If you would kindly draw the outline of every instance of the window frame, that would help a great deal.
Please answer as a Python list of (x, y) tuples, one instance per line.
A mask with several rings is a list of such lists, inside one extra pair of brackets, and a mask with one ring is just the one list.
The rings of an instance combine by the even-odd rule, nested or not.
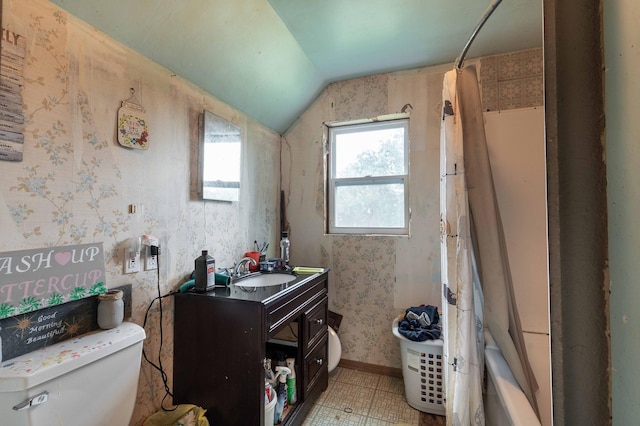
[[(359, 120), (344, 122), (326, 122), (326, 167), (327, 173), (325, 181), (327, 186), (326, 193), (326, 230), (328, 234), (339, 235), (345, 234), (366, 235), (391, 235), (408, 236), (410, 224), (409, 187), (410, 168), (409, 114), (402, 113), (378, 117), (374, 119)], [(336, 164), (335, 147), (336, 135), (369, 131), (383, 128), (404, 128), (404, 164), (405, 174), (397, 175), (368, 176), (341, 178), (335, 178)], [(402, 184), (404, 191), (404, 227), (348, 227), (335, 225), (335, 196), (337, 188), (345, 186), (358, 185), (398, 184)]]

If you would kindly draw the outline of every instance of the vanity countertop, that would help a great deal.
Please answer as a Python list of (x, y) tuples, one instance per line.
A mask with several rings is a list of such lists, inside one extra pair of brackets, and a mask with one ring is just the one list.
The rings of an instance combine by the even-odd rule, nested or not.
[(268, 304), (274, 299), (305, 285), (321, 275), (326, 273), (330, 270), (326, 268), (322, 272), (310, 274), (293, 274), (297, 277), (288, 283), (259, 287), (245, 288), (231, 284), (227, 287), (218, 287), (211, 291), (203, 293), (198, 293), (192, 290), (187, 294), (199, 295), (205, 297), (212, 297), (253, 302)]

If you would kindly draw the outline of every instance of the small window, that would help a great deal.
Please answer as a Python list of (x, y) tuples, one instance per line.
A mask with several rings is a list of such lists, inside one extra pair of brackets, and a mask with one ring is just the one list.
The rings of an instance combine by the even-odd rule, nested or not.
[(408, 234), (409, 211), (408, 202), (409, 145), (408, 136), (408, 118), (385, 121), (378, 121), (353, 124), (345, 123), (328, 124), (328, 225), (329, 233), (360, 234)]

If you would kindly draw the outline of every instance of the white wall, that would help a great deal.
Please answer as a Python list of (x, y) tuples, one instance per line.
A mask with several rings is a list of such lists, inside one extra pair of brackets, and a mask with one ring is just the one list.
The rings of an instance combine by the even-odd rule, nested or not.
[(637, 27), (640, 20), (640, 3), (632, 0), (604, 0), (605, 91), (607, 179), (610, 285), (611, 283), (610, 304), (612, 402), (613, 424), (622, 426), (636, 424), (640, 418), (640, 370), (637, 363), (640, 358), (640, 316), (638, 305), (640, 298), (640, 263), (639, 259), (640, 231), (638, 224), (638, 213), (640, 209), (640, 118), (640, 81), (638, 77), (640, 66), (640, 32)]
[(548, 287), (546, 207), (546, 164), (544, 140), (544, 108), (528, 108), (485, 113), (485, 130), (495, 188), (504, 230), (516, 300), (524, 335), (527, 352), (539, 387), (537, 397), (543, 425), (551, 425), (550, 365)]

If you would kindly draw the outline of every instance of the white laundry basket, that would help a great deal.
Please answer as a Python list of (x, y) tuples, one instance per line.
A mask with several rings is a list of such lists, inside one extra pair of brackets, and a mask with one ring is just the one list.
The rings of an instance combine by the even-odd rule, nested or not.
[(398, 322), (396, 318), (392, 325), (392, 333), (400, 340), (403, 376), (406, 398), (409, 405), (420, 411), (440, 415), (445, 415), (445, 390), (443, 356), (443, 343), (442, 339), (421, 342), (413, 341), (401, 335), (398, 330)]

